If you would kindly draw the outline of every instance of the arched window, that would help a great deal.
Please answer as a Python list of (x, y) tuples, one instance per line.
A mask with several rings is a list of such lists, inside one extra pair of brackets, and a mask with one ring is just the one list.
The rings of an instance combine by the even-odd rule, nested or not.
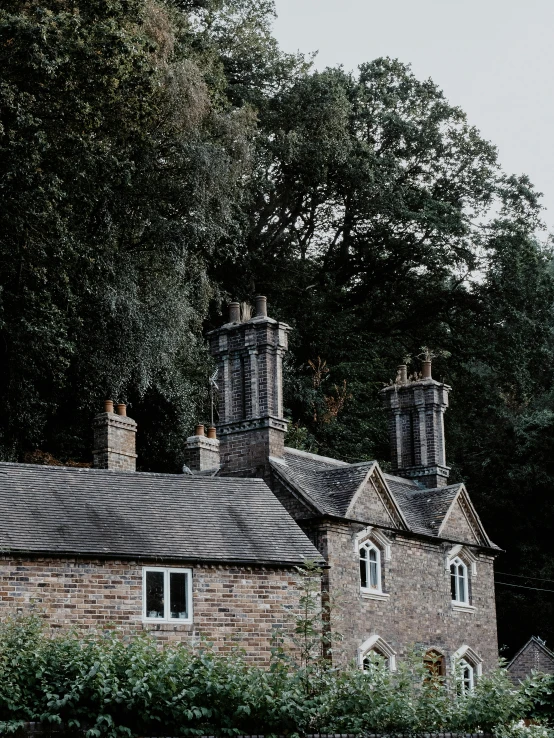
[(476, 680), (482, 675), (482, 660), (476, 652), (466, 644), (455, 652), (452, 657), (452, 666), (456, 676), (458, 694), (467, 694), (473, 691)]
[(466, 564), (458, 557), (456, 557), (450, 561), (451, 596), (453, 602), (464, 604), (469, 604), (469, 593), (468, 570)]
[(360, 577), (360, 585), (362, 590), (381, 592), (381, 557), (380, 550), (370, 541), (366, 541), (359, 547)]
[(369, 670), (373, 662), (371, 657), (372, 653), (379, 657), (380, 661), (390, 670), (390, 660), (388, 656), (375, 646), (368, 652), (366, 654), (363, 659), (362, 666), (363, 670)]
[(371, 670), (372, 666), (375, 662), (374, 655), (379, 657), (389, 670), (394, 671), (396, 668), (396, 653), (379, 635), (372, 635), (358, 650), (358, 665), (365, 671)]
[(462, 694), (467, 694), (473, 691), (474, 687), (474, 667), (464, 659), (459, 661), (458, 667), (460, 671), (459, 674), (459, 692)]
[(424, 664), (431, 677), (444, 677), (446, 674), (446, 664), (444, 655), (435, 649), (431, 649), (424, 655)]

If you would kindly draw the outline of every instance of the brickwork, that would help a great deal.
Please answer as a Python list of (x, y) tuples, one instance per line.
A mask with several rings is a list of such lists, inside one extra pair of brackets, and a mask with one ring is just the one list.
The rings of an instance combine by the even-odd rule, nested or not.
[(441, 531), (441, 535), (446, 538), (463, 541), (470, 543), (480, 543), (463, 510), (459, 503), (460, 502), (456, 502), (453, 507)]
[(388, 526), (394, 523), (381, 496), (381, 494), (369, 480), (355, 501), (349, 515), (351, 518), (364, 521), (369, 520), (377, 524)]
[(334, 657), (337, 663), (345, 663), (355, 658), (358, 648), (371, 636), (377, 634), (387, 642), (401, 659), (413, 644), (436, 648), (448, 658), (462, 646), (467, 645), (483, 659), (483, 671), (494, 667), (498, 658), (492, 557), (472, 549), (477, 558), (476, 575), (472, 579), (472, 603), (476, 610), (468, 612), (455, 611), (452, 606), (450, 590), (450, 579), (446, 564), (448, 544), (420, 540), (392, 531), (382, 531), (391, 542), (391, 556), (388, 562), (382, 554), (382, 570), (383, 590), (389, 596), (384, 599), (367, 599), (360, 592), (359, 561), (355, 538), (362, 526), (347, 523), (333, 524), (327, 523), (310, 532), (310, 536), (328, 562), (328, 588), (336, 602), (334, 627), (342, 636), (342, 641), (335, 645)]
[(554, 674), (554, 654), (540, 642), (536, 638), (532, 638), (520, 651), (508, 665), (508, 671), (513, 682), (516, 684), (532, 673), (532, 671)]
[(161, 566), (160, 562), (110, 561), (49, 558), (28, 559), (0, 556), (0, 616), (4, 617), (10, 613), (33, 609), (43, 613), (52, 627), (99, 628), (112, 623), (126, 635), (145, 629), (162, 642), (182, 641), (192, 644), (204, 637), (218, 652), (225, 653), (237, 646), (245, 649), (248, 661), (265, 664), (269, 661), (272, 630), (290, 627), (298, 605), (299, 592), (294, 569), (217, 566), (191, 566), (193, 573), (193, 625), (142, 623), (142, 566)]
[(283, 457), (286, 423), (283, 418), (282, 385), (282, 359), (287, 347), (287, 336), (288, 326), (265, 316), (258, 316), (242, 323), (229, 323), (210, 333), (210, 352), (218, 360), (219, 410), (218, 433), (221, 443), (221, 461), (222, 473), (245, 476), (256, 476), (269, 479), (270, 475), (269, 456)]
[(96, 416), (94, 420), (94, 427), (93, 466), (100, 469), (111, 469), (121, 471), (136, 471), (136, 422), (129, 417), (115, 414), (110, 412), (105, 412)]
[(220, 443), (218, 439), (197, 435), (187, 438), (184, 456), (184, 461), (191, 471), (202, 471), (215, 470), (220, 467)]
[(429, 378), (416, 381), (408, 381), (385, 387), (381, 392), (384, 403), (388, 411), (389, 434), (391, 443), (391, 457), (395, 474), (416, 479), (429, 488), (441, 487), (447, 484), (449, 470), (446, 466), (443, 416), (448, 404), (449, 386)]

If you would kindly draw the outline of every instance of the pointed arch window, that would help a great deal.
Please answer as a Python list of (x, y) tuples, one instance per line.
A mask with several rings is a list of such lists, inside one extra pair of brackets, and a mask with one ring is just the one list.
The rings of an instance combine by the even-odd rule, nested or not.
[(384, 639), (377, 635), (373, 635), (361, 645), (358, 651), (358, 665), (365, 671), (370, 671), (375, 662), (374, 656), (379, 656), (390, 671), (396, 671), (396, 653)]
[(446, 663), (444, 654), (435, 649), (431, 649), (424, 655), (424, 664), (430, 675), (430, 678), (444, 677), (446, 674)]
[(360, 584), (362, 592), (382, 592), (381, 577), (381, 551), (370, 541), (366, 540), (359, 548)]
[(454, 603), (469, 605), (469, 590), (468, 569), (465, 563), (457, 556), (450, 561), (451, 598)]
[(474, 687), (474, 667), (463, 658), (459, 663), (460, 675), (459, 673), (458, 689), (461, 694), (467, 694), (473, 691)]
[(476, 652), (466, 644), (455, 652), (452, 657), (452, 666), (456, 676), (458, 694), (463, 695), (471, 693), (474, 689), (476, 680), (482, 675), (482, 660)]

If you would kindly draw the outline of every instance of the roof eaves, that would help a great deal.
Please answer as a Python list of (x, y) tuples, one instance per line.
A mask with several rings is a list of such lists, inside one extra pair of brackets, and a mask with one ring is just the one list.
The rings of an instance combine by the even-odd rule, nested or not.
[[(220, 565), (224, 564), (250, 566), (269, 566), (273, 567), (290, 566), (302, 566), (307, 558), (297, 558), (272, 560), (260, 558), (239, 558), (227, 557), (219, 559), (212, 557), (201, 557), (143, 554), (120, 553), (110, 552), (90, 552), (56, 549), (30, 549), (2, 547), (0, 551), (0, 557), (8, 554), (20, 556), (25, 555), (36, 557), (46, 556), (67, 557), (82, 559), (118, 560), (145, 561), (193, 563), (211, 565)], [(318, 561), (324, 561), (323, 556)]]
[(378, 463), (376, 461), (375, 465), (374, 470), (387, 491), (396, 509), (396, 511), (400, 519), (406, 530), (410, 530), (410, 527), (404, 514), (397, 500), (392, 491), (388, 485), (384, 474), (381, 469)]

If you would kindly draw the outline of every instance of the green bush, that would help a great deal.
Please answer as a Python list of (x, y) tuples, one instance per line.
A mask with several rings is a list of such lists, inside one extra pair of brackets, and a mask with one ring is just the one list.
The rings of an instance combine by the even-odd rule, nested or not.
[[(526, 681), (520, 690), (513, 687), (502, 668), (480, 678), (472, 694), (458, 695), (455, 676), (449, 681), (429, 676), (418, 654), (401, 662), (396, 672), (390, 672), (376, 656), (365, 673), (353, 666), (339, 671), (330, 667), (322, 660), (297, 665), (286, 657), (282, 648), (277, 648), (269, 670), (247, 664), (240, 652), (221, 657), (204, 645), (192, 648), (179, 644), (160, 647), (152, 637), (140, 634), (128, 639), (113, 631), (80, 637), (75, 633), (49, 634), (38, 617), (12, 619), (0, 624), (0, 732), (13, 732), (26, 720), (66, 726), (70, 729), (84, 728), (88, 737), (132, 735), (217, 735), (322, 732), (361, 733), (366, 732), (495, 731), (503, 738), (526, 734), (516, 721), (542, 710), (542, 718), (552, 717), (551, 684), (541, 676)], [(538, 733), (543, 729), (534, 725), (532, 732)]]

